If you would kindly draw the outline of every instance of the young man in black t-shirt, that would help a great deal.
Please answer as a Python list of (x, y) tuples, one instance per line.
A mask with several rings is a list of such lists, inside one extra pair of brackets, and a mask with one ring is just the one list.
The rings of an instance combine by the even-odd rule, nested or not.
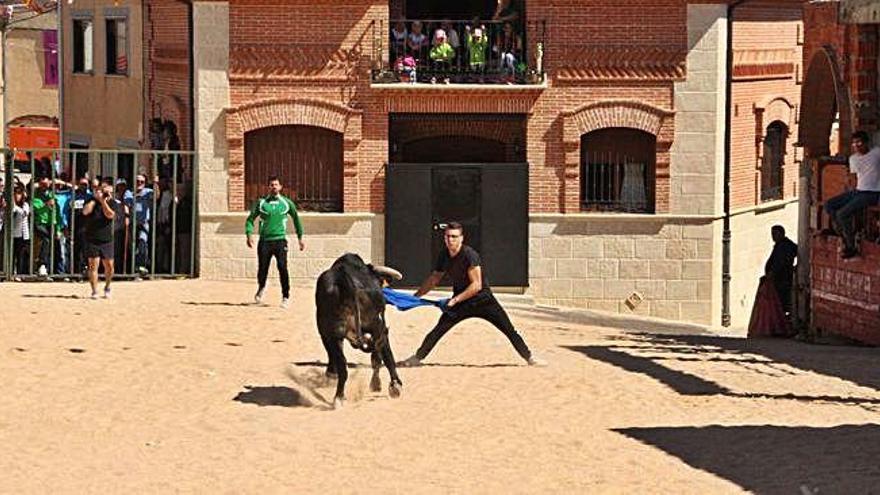
[(88, 259), (88, 275), (91, 288), (91, 298), (96, 300), (97, 296), (98, 262), (103, 260), (105, 279), (104, 298), (110, 298), (110, 285), (114, 271), (114, 260), (113, 227), (117, 213), (114, 207), (116, 202), (113, 198), (113, 187), (105, 183), (94, 192), (94, 197), (83, 205), (82, 215), (85, 220), (83, 255)]
[(476, 250), (464, 244), (464, 230), (459, 222), (449, 222), (444, 233), (445, 250), (439, 255), (432, 274), (425, 280), (414, 296), (420, 297), (435, 287), (447, 273), (450, 277), (453, 285), (453, 296), (449, 300), (443, 314), (438, 322), (425, 338), (415, 354), (401, 363), (401, 366), (419, 366), (437, 343), (450, 329), (463, 320), (470, 318), (481, 318), (492, 324), (506, 336), (519, 354), (529, 365), (538, 366), (547, 365), (544, 361), (534, 357), (525, 342), (512, 325), (508, 316), (490, 290), (485, 273), (482, 269), (480, 257)]

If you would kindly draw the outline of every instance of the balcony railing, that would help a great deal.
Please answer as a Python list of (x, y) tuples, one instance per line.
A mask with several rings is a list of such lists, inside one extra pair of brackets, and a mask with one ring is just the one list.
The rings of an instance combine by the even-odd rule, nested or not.
[(383, 22), (377, 23), (377, 31), (374, 41), (372, 68), (372, 83), (483, 84), (541, 84), (544, 80), (543, 62), (546, 34), (546, 21), (530, 21), (523, 23), (492, 21), (471, 22), (422, 19), (392, 20), (388, 26)]

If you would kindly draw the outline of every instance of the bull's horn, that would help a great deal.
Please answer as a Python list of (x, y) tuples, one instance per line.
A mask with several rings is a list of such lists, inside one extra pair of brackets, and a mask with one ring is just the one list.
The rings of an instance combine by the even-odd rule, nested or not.
[(384, 266), (378, 265), (374, 265), (373, 268), (374, 272), (381, 276), (387, 277), (392, 279), (396, 281), (400, 280), (404, 277), (400, 272), (392, 268)]

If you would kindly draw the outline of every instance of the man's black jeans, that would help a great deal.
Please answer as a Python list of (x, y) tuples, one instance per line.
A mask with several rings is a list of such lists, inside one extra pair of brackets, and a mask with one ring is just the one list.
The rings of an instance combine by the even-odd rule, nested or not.
[(257, 247), (258, 259), (258, 283), (259, 289), (263, 289), (266, 285), (269, 267), (272, 257), (275, 257), (281, 285), (283, 298), (289, 298), (290, 294), (290, 287), (287, 263), (287, 256), (288, 248), (287, 241), (283, 239), (267, 241), (260, 239)]
[(514, 328), (507, 314), (492, 294), (479, 294), (460, 304), (445, 310), (437, 324), (426, 336), (422, 344), (415, 354), (421, 361), (427, 356), (442, 337), (458, 323), (470, 318), (480, 318), (487, 321), (493, 325), (507, 337), (517, 352), (523, 359), (528, 360), (531, 356), (531, 352), (522, 338)]
[(880, 192), (851, 190), (830, 198), (825, 205), (825, 209), (831, 218), (835, 227), (844, 239), (845, 248), (849, 250), (855, 250), (855, 236), (853, 222), (853, 217), (858, 213), (862, 211), (869, 206), (877, 205), (880, 198)]

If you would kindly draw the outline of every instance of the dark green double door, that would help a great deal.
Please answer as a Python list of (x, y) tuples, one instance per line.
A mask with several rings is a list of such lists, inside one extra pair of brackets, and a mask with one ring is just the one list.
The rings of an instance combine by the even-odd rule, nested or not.
[(466, 235), (465, 242), (480, 252), (490, 285), (524, 287), (528, 285), (528, 165), (524, 163), (461, 164), (424, 163), (419, 164), (393, 163), (388, 165), (386, 176), (386, 203), (385, 246), (386, 264), (401, 271), (405, 278), (398, 286), (417, 287), (431, 271), (439, 253), (444, 248), (443, 229), (449, 221), (458, 221), (464, 226)]

